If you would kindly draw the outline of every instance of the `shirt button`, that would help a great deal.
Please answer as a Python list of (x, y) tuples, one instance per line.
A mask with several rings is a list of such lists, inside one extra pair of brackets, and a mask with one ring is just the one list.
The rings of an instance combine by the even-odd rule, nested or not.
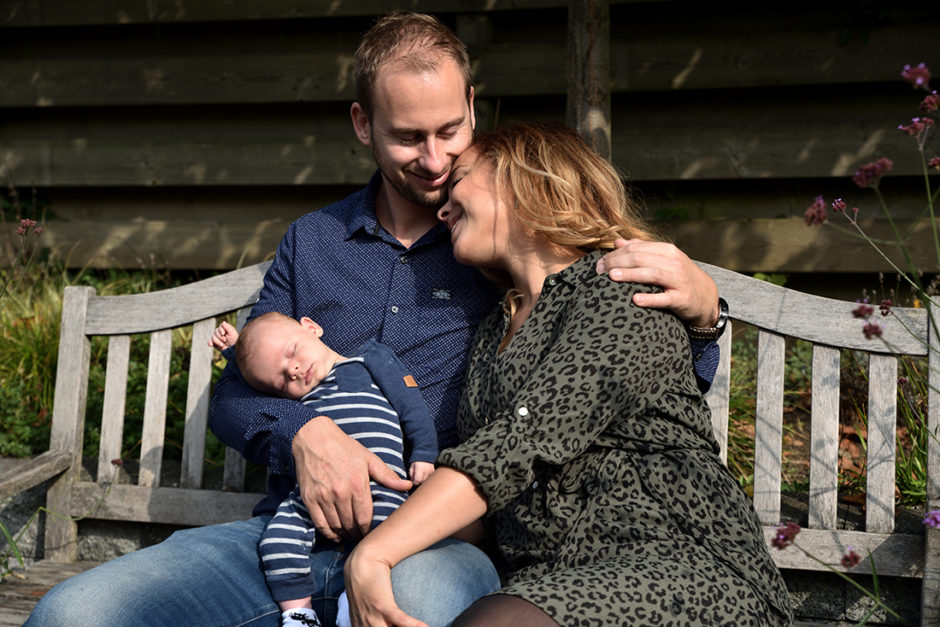
[(550, 286), (554, 286), (557, 284), (557, 280), (555, 276), (550, 276), (547, 280), (548, 285)]
[(517, 410), (517, 415), (524, 417), (528, 415), (529, 411), (526, 407), (522, 406), (524, 407), (519, 407)]
[(534, 489), (536, 489), (539, 487), (539, 483), (538, 481), (534, 481), (532, 485), (533, 490)]
[(400, 263), (405, 264), (408, 262), (408, 256), (403, 254), (399, 257)]
[(398, 306), (393, 305), (390, 308), (391, 313), (396, 314), (397, 314), (399, 310)]

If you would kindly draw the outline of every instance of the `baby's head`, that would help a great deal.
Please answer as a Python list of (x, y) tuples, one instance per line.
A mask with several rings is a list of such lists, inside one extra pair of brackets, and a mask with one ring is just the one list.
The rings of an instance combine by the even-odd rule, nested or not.
[(269, 312), (258, 317), (247, 323), (238, 338), (236, 349), (236, 361), (246, 381), (258, 391), (289, 398), (299, 399), (321, 382), (342, 357), (322, 342), (323, 329), (309, 318), (305, 317), (299, 321), (279, 313)]

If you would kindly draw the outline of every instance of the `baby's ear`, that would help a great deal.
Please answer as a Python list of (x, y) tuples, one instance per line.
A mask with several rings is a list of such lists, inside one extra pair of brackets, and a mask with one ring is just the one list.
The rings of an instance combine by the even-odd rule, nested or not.
[(299, 322), (304, 328), (313, 332), (318, 337), (323, 336), (323, 329), (318, 324), (308, 317), (302, 317)]

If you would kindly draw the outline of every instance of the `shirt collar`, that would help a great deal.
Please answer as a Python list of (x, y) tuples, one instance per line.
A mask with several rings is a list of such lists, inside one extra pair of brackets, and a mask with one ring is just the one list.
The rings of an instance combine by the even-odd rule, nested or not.
[(377, 234), (380, 227), (375, 212), (375, 204), (378, 191), (382, 179), (381, 172), (377, 170), (372, 176), (366, 188), (365, 193), (360, 196), (359, 201), (352, 206), (347, 223), (346, 240), (351, 239), (360, 230), (370, 234)]
[[(360, 230), (371, 235), (380, 236), (381, 226), (377, 219), (375, 210), (376, 204), (376, 199), (382, 180), (381, 172), (377, 170), (372, 176), (359, 201), (352, 206), (347, 224), (346, 239), (352, 239)], [(444, 223), (440, 222), (427, 233), (419, 239), (415, 246), (432, 241), (445, 234), (449, 240), (449, 231)]]

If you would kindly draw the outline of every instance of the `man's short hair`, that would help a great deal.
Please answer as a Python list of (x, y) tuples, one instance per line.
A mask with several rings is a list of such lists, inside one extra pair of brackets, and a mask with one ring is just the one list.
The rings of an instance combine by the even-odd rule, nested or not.
[(355, 70), (356, 98), (371, 120), (372, 112), (372, 92), (379, 69), (385, 64), (393, 61), (415, 72), (438, 69), (443, 58), (451, 58), (457, 65), (466, 83), (466, 98), (470, 97), (471, 71), (467, 47), (452, 31), (433, 16), (420, 13), (395, 11), (381, 18), (363, 37), (355, 54)]

